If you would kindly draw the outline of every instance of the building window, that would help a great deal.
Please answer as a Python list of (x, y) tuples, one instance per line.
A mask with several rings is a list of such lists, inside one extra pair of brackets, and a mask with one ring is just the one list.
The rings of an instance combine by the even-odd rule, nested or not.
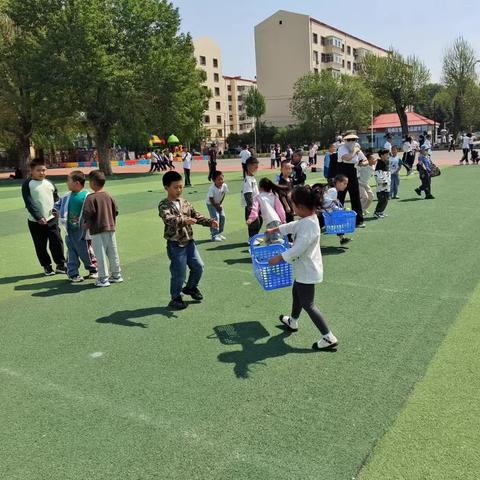
[(313, 51), (313, 59), (316, 64), (320, 63), (319, 62), (319, 60), (318, 51)]
[(318, 44), (318, 34), (314, 33), (313, 34), (313, 42), (314, 44)]
[(335, 46), (335, 47), (343, 49), (344, 47), (344, 45), (341, 39), (337, 37), (333, 36), (330, 36), (326, 38), (326, 44), (330, 46)]
[(239, 130), (243, 130), (244, 128), (244, 124), (240, 124), (239, 126)]
[(216, 108), (216, 110), (221, 110), (221, 104), (220, 102), (216, 102), (215, 104)]
[(325, 37), (322, 36), (321, 39), (321, 45), (326, 45), (326, 41)]
[(230, 83), (227, 87), (227, 90), (230, 91), (231, 91), (231, 87)]
[(218, 68), (218, 59), (214, 58), (213, 59), (213, 66), (214, 68)]
[(223, 137), (223, 131), (222, 129), (218, 129), (217, 132), (219, 137)]
[(318, 68), (314, 68), (314, 73), (316, 74), (320, 73), (319, 72)]
[(215, 82), (219, 82), (219, 75), (218, 73), (214, 73), (214, 80)]
[(342, 68), (345, 68), (345, 60), (342, 59)]
[(351, 70), (351, 62), (349, 61), (347, 61), (347, 69), (350, 70)]
[(279, 25), (282, 25), (283, 23), (283, 22), (281, 19), (279, 22)]
[(353, 71), (355, 72), (357, 69), (357, 64), (355, 63), (353, 63)]
[(349, 46), (347, 46), (347, 54), (350, 55), (351, 55), (351, 47)]
[(208, 123), (206, 124), (210, 123), (210, 117), (207, 115), (205, 115), (204, 118), (204, 123)]
[(215, 96), (220, 96), (220, 89), (219, 87), (215, 87)]
[(243, 101), (243, 96), (242, 95), (238, 95), (237, 98), (237, 99), (239, 102)]
[(232, 95), (228, 95), (228, 101), (232, 101)]
[(233, 115), (229, 115), (229, 120), (232, 121), (233, 121)]
[(204, 56), (200, 56), (199, 59), (200, 65), (206, 65), (206, 57)]
[(216, 118), (217, 120), (217, 124), (222, 124), (222, 118), (221, 116), (217, 116)]
[(229, 105), (228, 109), (229, 107), (229, 111), (232, 111), (232, 105)]

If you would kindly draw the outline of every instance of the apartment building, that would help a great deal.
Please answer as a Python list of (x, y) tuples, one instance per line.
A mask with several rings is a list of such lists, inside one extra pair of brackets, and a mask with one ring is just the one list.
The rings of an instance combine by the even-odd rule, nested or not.
[(229, 130), (230, 132), (239, 134), (250, 131), (254, 126), (254, 119), (247, 116), (246, 110), (245, 99), (250, 89), (255, 86), (257, 81), (243, 78), (240, 76), (224, 76), (227, 92), (227, 100), (229, 112)]
[(204, 84), (211, 92), (212, 96), (209, 100), (204, 113), (203, 120), (204, 128), (208, 130), (209, 136), (205, 139), (208, 143), (213, 141), (217, 143), (219, 150), (223, 151), (225, 147), (225, 140), (229, 133), (229, 112), (227, 102), (227, 86), (222, 73), (222, 69), (221, 52), (219, 47), (210, 37), (201, 37), (193, 40), (195, 55), (198, 67), (205, 71), (206, 75), (206, 79)]
[(277, 126), (285, 126), (295, 124), (296, 120), (290, 112), (290, 103), (292, 99), (294, 84), (301, 76), (327, 69), (334, 74), (356, 74), (358, 61), (368, 52), (383, 56), (388, 55), (388, 50), (361, 39), (306, 15), (280, 10), (255, 26), (255, 42), (257, 81), (260, 92), (265, 96), (266, 106), (266, 113), (262, 120), (269, 124)]

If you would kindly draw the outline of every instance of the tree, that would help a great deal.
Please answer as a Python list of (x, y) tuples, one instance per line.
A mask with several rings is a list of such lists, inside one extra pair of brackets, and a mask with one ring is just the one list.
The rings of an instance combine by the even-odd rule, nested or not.
[(315, 73), (308, 74), (302, 77), (295, 83), (293, 97), (290, 107), (292, 113), (310, 132), (310, 141), (314, 138), (325, 144), (333, 139), (335, 135), (348, 129), (358, 129), (366, 126), (370, 123), (373, 98), (371, 94), (359, 78), (348, 75), (334, 76), (331, 72), (323, 71), (319, 74)]
[(371, 53), (367, 53), (358, 64), (360, 76), (374, 95), (382, 98), (391, 100), (399, 117), (403, 135), (408, 135), (408, 123), (406, 111), (407, 107), (415, 104), (419, 96), (421, 91), (427, 83), (430, 77), (429, 71), (423, 63), (413, 55), (405, 58), (397, 51), (391, 50), (387, 56), (383, 57), (378, 56)]
[(260, 126), (260, 119), (262, 115), (264, 115), (266, 110), (265, 99), (264, 97), (256, 87), (254, 87), (249, 90), (245, 100), (246, 108), (246, 112), (247, 116), (255, 119), (254, 131), (255, 139), (255, 148), (257, 151), (257, 135), (256, 137), (257, 130)]
[(476, 76), (475, 71), (476, 56), (473, 48), (464, 38), (459, 36), (445, 53), (443, 61), (443, 82), (447, 89), (453, 101), (453, 122), (452, 129), (455, 136), (462, 130), (467, 127), (465, 114), (466, 98), (475, 85)]

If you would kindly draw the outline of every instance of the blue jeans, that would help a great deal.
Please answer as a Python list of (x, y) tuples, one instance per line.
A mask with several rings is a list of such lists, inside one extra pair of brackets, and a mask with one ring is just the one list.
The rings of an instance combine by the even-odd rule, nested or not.
[(170, 293), (172, 299), (180, 297), (183, 286), (185, 282), (187, 270), (187, 266), (191, 271), (185, 288), (197, 288), (203, 272), (204, 265), (194, 241), (190, 240), (185, 246), (180, 246), (178, 242), (167, 240), (167, 253), (170, 260), (170, 270), (171, 274)]
[(85, 238), (85, 230), (80, 228), (76, 229), (68, 229), (65, 239), (67, 247), (67, 274), (69, 278), (72, 278), (79, 275), (80, 259), (87, 270), (91, 272), (96, 271), (96, 269), (89, 251), (87, 240)]
[(400, 181), (400, 177), (399, 173), (395, 173), (391, 174), (391, 192), (390, 190), (391, 197), (393, 197), (397, 196), (398, 192), (398, 189)]
[(207, 204), (207, 208), (209, 212), (210, 218), (215, 219), (216, 219), (219, 225), (219, 229), (211, 228), (211, 232), (212, 238), (220, 234), (224, 231), (225, 220), (225, 216), (223, 207), (222, 206), (221, 212), (218, 212), (214, 206), (210, 204)]

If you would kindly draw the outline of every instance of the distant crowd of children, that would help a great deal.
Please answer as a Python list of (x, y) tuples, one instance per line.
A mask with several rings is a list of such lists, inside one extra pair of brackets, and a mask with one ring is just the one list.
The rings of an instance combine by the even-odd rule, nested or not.
[[(315, 304), (315, 285), (323, 280), (323, 269), (320, 245), (320, 233), (323, 226), (323, 213), (343, 209), (343, 200), (351, 179), (348, 173), (338, 173), (338, 152), (344, 141), (329, 146), (324, 163), (325, 184), (306, 185), (308, 166), (316, 164), (316, 150), (310, 149), (308, 163), (302, 160), (302, 150), (291, 151), (289, 157), (280, 161), (280, 172), (275, 183), (268, 178), (256, 179), (259, 161), (244, 147), (242, 161), (244, 180), (241, 192), (241, 204), (244, 208), (249, 238), (254, 237), (265, 224), (265, 242), (269, 244), (289, 242), (290, 249), (270, 259), (271, 266), (283, 261), (294, 264), (295, 279), (292, 291), (292, 309), (290, 315), (280, 315), (280, 322), (291, 332), (297, 331), (300, 312), (304, 309), (321, 333), (321, 338), (313, 346), (314, 350), (332, 349), (338, 345), (338, 340), (330, 330), (324, 317)], [(79, 270), (82, 263), (97, 287), (105, 287), (123, 281), (115, 235), (118, 210), (115, 200), (104, 190), (105, 176), (100, 170), (94, 170), (88, 176), (91, 193), (85, 187), (86, 176), (80, 171), (72, 171), (67, 178), (68, 193), (60, 199), (55, 187), (46, 177), (46, 166), (34, 159), (31, 163), (31, 177), (23, 182), (22, 193), (28, 213), (28, 223), (38, 259), (44, 270), (45, 275), (66, 274), (73, 284), (85, 281)], [(198, 287), (205, 266), (193, 238), (193, 225), (199, 224), (210, 228), (212, 242), (225, 242), (224, 230), (226, 218), (223, 203), (229, 190), (221, 171), (209, 172), (212, 181), (206, 197), (206, 207), (210, 217), (203, 216), (182, 196), (183, 188), (190, 185), (191, 156), (184, 152), (185, 184), (181, 174), (172, 169), (164, 173), (161, 180), (168, 196), (158, 205), (159, 215), (164, 223), (164, 237), (167, 242), (167, 254), (170, 261), (170, 307), (178, 311), (187, 307), (182, 295), (186, 295), (198, 302), (204, 298)], [(371, 152), (362, 153), (348, 136), (344, 138), (351, 153), (341, 157), (348, 160), (355, 158), (356, 178), (362, 213), (367, 216), (374, 195), (369, 183), (373, 175), (376, 180), (377, 204), (373, 215), (378, 219), (384, 218), (389, 198), (398, 198), (400, 180), (399, 173), (403, 165), (411, 172), (413, 164), (402, 162), (396, 146), (386, 144), (377, 154), (378, 158)], [(432, 198), (431, 189), (432, 164), (427, 145), (422, 145), (417, 164), (421, 184), (415, 191), (420, 195), (424, 192), (427, 198)], [(59, 224), (64, 229), (68, 255), (65, 259)], [(339, 234), (341, 246), (351, 239)]]

